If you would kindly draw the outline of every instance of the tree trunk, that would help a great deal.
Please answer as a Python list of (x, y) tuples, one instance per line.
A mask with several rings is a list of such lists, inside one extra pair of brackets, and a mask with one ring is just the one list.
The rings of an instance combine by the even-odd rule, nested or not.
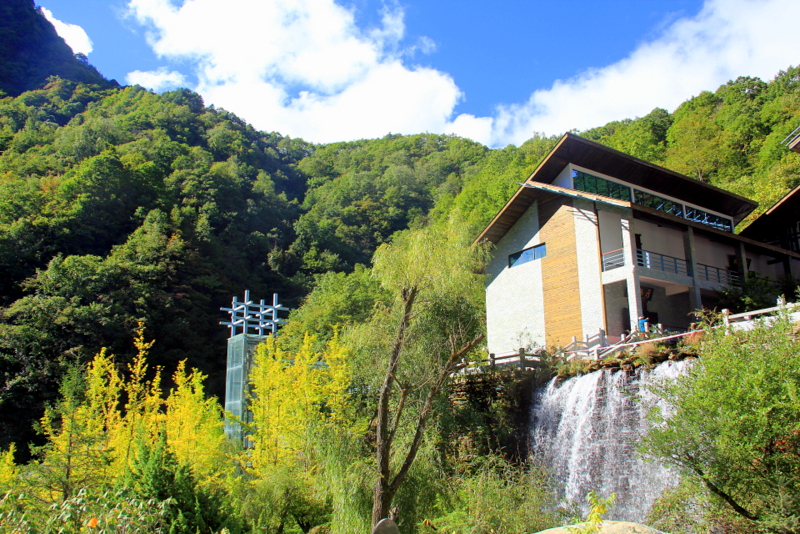
[[(414, 461), (422, 442), (427, 421), (432, 412), (434, 400), (452, 371), (454, 363), (469, 352), (483, 340), (484, 335), (480, 334), (474, 340), (450, 355), (437, 378), (432, 384), (426, 398), (423, 408), (418, 417), (414, 437), (401, 467), (395, 476), (391, 479), (390, 464), (391, 447), (393, 434), (388, 432), (388, 423), (389, 417), (388, 410), (392, 379), (390, 378), (397, 366), (397, 360), (393, 364), (391, 359), (384, 382), (384, 387), (389, 384), (387, 389), (382, 388), (379, 401), (378, 428), (376, 440), (376, 456), (378, 468), (378, 479), (374, 488), (373, 501), (372, 524), (373, 528), (380, 520), (389, 516), (393, 497), (404, 480)], [(404, 310), (410, 315), (411, 308), (407, 306)], [(401, 324), (400, 331), (404, 331)], [(398, 412), (396, 418), (401, 417)], [(408, 318), (404, 313), (404, 319)]]
[(386, 372), (379, 396), (377, 415), (376, 442), (376, 458), (378, 470), (378, 479), (374, 488), (372, 522), (373, 527), (382, 519), (387, 517), (394, 494), (390, 489), (390, 460), (392, 437), (389, 428), (389, 402), (394, 381), (394, 377), (405, 341), (407, 328), (409, 323), (415, 300), (418, 292), (416, 288), (403, 291), (403, 310)]

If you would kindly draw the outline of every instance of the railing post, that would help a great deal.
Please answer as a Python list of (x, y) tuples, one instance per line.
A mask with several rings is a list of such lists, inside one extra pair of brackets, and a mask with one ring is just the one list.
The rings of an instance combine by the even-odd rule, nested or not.
[(494, 370), (496, 365), (495, 358), (495, 354), (493, 353), (489, 353), (489, 366), (491, 370)]
[(598, 331), (598, 333), (599, 343), (601, 347), (605, 347), (609, 345), (608, 344), (606, 336), (606, 333), (601, 327)]
[(725, 325), (726, 331), (730, 326), (730, 318), (729, 320), (730, 310), (728, 309), (723, 309), (722, 312), (723, 320), (723, 324)]
[(525, 353), (523, 348), (519, 348), (519, 366), (520, 370), (524, 371), (526, 368), (526, 364)]

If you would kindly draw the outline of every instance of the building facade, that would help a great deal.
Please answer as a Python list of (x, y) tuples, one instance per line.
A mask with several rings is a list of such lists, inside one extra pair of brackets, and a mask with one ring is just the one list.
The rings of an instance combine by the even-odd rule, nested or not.
[(684, 330), (694, 321), (693, 310), (715, 307), (717, 291), (753, 276), (777, 280), (789, 276), (800, 279), (800, 253), (733, 232), (735, 226), (757, 206), (755, 202), (571, 134), (566, 134), (477, 239), (494, 243), (494, 255), (487, 268), (486, 304), (489, 352), (499, 356), (516, 352), (523, 346), (564, 346), (577, 339), (595, 346), (614, 342), (636, 327), (640, 316), (670, 329)]

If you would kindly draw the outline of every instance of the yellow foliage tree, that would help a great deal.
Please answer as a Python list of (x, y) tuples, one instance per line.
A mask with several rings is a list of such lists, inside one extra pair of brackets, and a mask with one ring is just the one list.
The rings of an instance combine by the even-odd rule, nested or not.
[[(144, 340), (144, 327), (140, 323), (134, 339), (137, 354), (129, 365), (126, 378), (119, 372), (112, 356), (103, 350), (90, 362), (83, 377), (75, 370), (62, 387), (62, 400), (47, 411), (39, 424), (48, 442), (43, 448), (30, 485), (41, 501), (52, 502), (68, 499), (78, 490), (99, 487), (123, 476), (136, 460), (137, 442), (154, 446), (162, 434), (166, 434), (167, 443), (179, 462), (190, 467), (200, 482), (216, 480), (226, 467), (221, 409), (215, 399), (206, 399), (203, 384), (205, 376), (181, 362), (174, 376), (175, 385), (166, 401), (162, 397), (159, 367), (149, 379), (147, 355), (154, 342)], [(7, 453), (0, 460), (0, 490), (16, 475), (13, 469), (13, 453)]]
[[(161, 368), (157, 367), (152, 379), (148, 379), (147, 354), (155, 341), (145, 342), (143, 324), (139, 323), (134, 340), (137, 353), (132, 362), (128, 364), (128, 379), (120, 382), (117, 394), (121, 392), (126, 400), (124, 407), (124, 414), (119, 414), (116, 419), (112, 416), (106, 429), (110, 437), (115, 454), (114, 463), (115, 474), (120, 475), (134, 462), (134, 442), (143, 442), (154, 446), (158, 439), (164, 422), (163, 408), (164, 404), (161, 391)], [(106, 382), (110, 389), (116, 383), (116, 370), (110, 366), (104, 366)], [(111, 396), (112, 390), (105, 393)]]
[(251, 463), (256, 470), (277, 464), (287, 459), (295, 460), (299, 458), (307, 464), (312, 454), (313, 434), (322, 425), (329, 423), (342, 423), (346, 420), (347, 390), (350, 384), (350, 373), (346, 359), (346, 350), (335, 335), (320, 353), (314, 351), (314, 336), (306, 335), (299, 350), (290, 354), (283, 350), (277, 340), (271, 338), (257, 348), (250, 380), (252, 391), (250, 402), (254, 428), (250, 438), (253, 444)]
[(7, 451), (3, 452), (0, 452), (0, 495), (4, 495), (9, 491), (17, 486), (17, 467), (14, 460), (15, 444), (12, 443)]
[(34, 465), (31, 477), (25, 482), (32, 487), (38, 499), (48, 503), (59, 502), (73, 497), (79, 490), (96, 488), (107, 482), (109, 475), (108, 469), (113, 455), (101, 420), (91, 404), (83, 401), (83, 380), (78, 369), (72, 369), (61, 386), (62, 400), (54, 406), (48, 408), (40, 421), (40, 428), (48, 442), (41, 450), (42, 460)]
[(187, 372), (185, 362), (181, 360), (173, 378), (175, 385), (166, 401), (165, 427), (168, 446), (175, 454), (178, 461), (182, 464), (190, 466), (197, 479), (203, 482), (208, 482), (218, 478), (227, 464), (224, 453), (225, 436), (223, 426), (222, 411), (215, 398), (206, 398), (203, 383), (205, 376), (197, 370), (192, 369)]

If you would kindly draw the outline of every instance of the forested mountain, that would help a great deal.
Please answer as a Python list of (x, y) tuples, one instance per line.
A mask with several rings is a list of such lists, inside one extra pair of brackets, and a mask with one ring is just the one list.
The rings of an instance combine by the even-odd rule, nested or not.
[(71, 49), (57, 34), (54, 28), (35, 7), (33, 0), (4, 0), (0, 5), (0, 86), (0, 90), (9, 95), (16, 96), (25, 91), (41, 88), (49, 76), (56, 76), (104, 88), (117, 86), (117, 82), (106, 80), (87, 60), (85, 56), (74, 56)]
[[(4, 59), (0, 80), (9, 96), (0, 98), (0, 397), (0, 447), (34, 440), (31, 424), (54, 396), (66, 365), (85, 362), (105, 346), (123, 362), (134, 352), (130, 336), (140, 321), (156, 341), (150, 361), (172, 370), (180, 358), (211, 376), (210, 392), (222, 394), (226, 333), (219, 308), (248, 288), (260, 299), (278, 291), (284, 303), (298, 307), (321, 274), (332, 271), (352, 272), (357, 264), (369, 265), (374, 250), (400, 230), (450, 218), (456, 209), (475, 234), (488, 222), (558, 139), (537, 136), (520, 146), (493, 150), (459, 137), (425, 134), (321, 145), (257, 130), (226, 110), (205, 106), (200, 96), (184, 89), (157, 95), (140, 87), (116, 87), (79, 60), (64, 56), (63, 44), (29, 0), (3, 3), (0, 44)], [(582, 133), (589, 138), (763, 202), (762, 210), (800, 182), (800, 160), (779, 143), (800, 121), (800, 68), (790, 68), (769, 82), (744, 77), (688, 100), (672, 114), (658, 108), (645, 117), (611, 123)], [(38, 30), (27, 33), (6, 23), (15, 18)]]

